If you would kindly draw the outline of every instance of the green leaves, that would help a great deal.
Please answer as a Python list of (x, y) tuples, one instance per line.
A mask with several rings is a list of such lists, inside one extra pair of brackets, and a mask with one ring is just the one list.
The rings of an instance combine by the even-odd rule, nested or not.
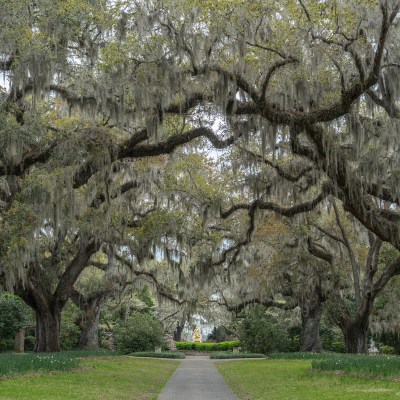
[(7, 293), (0, 296), (0, 341), (6, 339), (14, 338), (15, 334), (28, 322), (28, 312), (27, 307), (19, 297)]
[(126, 321), (122, 321), (114, 328), (114, 341), (116, 349), (126, 354), (129, 353), (139, 351), (154, 351), (155, 347), (161, 346), (164, 340), (163, 333), (163, 329), (161, 323), (152, 316), (145, 313), (133, 312)]

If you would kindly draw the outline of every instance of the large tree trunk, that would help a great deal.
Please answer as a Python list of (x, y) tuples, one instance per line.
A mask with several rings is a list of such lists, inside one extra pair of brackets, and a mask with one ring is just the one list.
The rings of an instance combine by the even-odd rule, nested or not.
[(33, 274), (24, 287), (21, 283), (15, 287), (15, 291), (35, 313), (36, 321), (35, 337), (36, 341), (34, 352), (56, 352), (60, 351), (60, 330), (61, 312), (65, 303), (60, 301), (59, 302), (55, 301), (54, 297), (47, 289), (46, 285), (41, 285), (39, 280)]
[(61, 313), (61, 309), (58, 309), (55, 307), (44, 310), (35, 309), (36, 319), (36, 343), (34, 351), (37, 352), (56, 352), (60, 351), (60, 329)]
[(323, 307), (321, 303), (317, 308), (313, 309), (312, 312), (307, 315), (306, 316), (302, 315), (302, 324), (301, 347), (301, 352), (309, 352), (318, 353), (322, 351), (322, 346), (319, 331), (320, 322), (322, 314)]
[(335, 300), (333, 307), (330, 308), (330, 315), (332, 319), (338, 326), (341, 330), (344, 336), (345, 348), (346, 353), (361, 354), (367, 354), (368, 350), (368, 336), (369, 320), (372, 310), (374, 300), (374, 296), (367, 296), (363, 297), (363, 301), (355, 316), (351, 315), (350, 310), (340, 297), (339, 295)]
[(368, 325), (364, 322), (352, 322), (354, 321), (348, 323), (341, 327), (341, 329), (344, 335), (345, 347), (346, 353), (361, 354), (368, 354), (368, 338), (367, 340), (368, 332)]
[(85, 310), (85, 314), (77, 319), (77, 324), (81, 330), (81, 333), (79, 341), (79, 347), (86, 349), (98, 349), (99, 345), (98, 329), (100, 313), (100, 306), (98, 303), (97, 299), (93, 299)]
[(61, 312), (69, 298), (74, 284), (82, 271), (87, 265), (91, 255), (95, 253), (99, 247), (99, 243), (92, 240), (85, 243), (81, 244), (73, 257), (65, 268), (65, 271), (59, 279), (55, 291), (50, 291), (51, 285), (41, 274), (42, 269), (38, 265), (30, 264), (26, 283), (18, 281), (14, 287), (15, 291), (25, 302), (29, 306), (35, 311), (36, 317), (36, 339), (35, 352), (56, 352), (60, 351), (60, 330)]
[(302, 322), (301, 345), (301, 352), (309, 352), (318, 353), (322, 351), (322, 346), (319, 331), (320, 322), (323, 310), (323, 297), (320, 288), (316, 287), (309, 296), (300, 302)]
[(97, 349), (99, 346), (99, 341), (98, 330), (101, 308), (102, 306), (112, 294), (112, 290), (107, 289), (97, 294), (93, 297), (86, 298), (73, 287), (70, 292), (70, 298), (74, 303), (84, 314), (77, 318), (75, 322), (81, 331), (79, 342), (79, 347), (87, 349)]

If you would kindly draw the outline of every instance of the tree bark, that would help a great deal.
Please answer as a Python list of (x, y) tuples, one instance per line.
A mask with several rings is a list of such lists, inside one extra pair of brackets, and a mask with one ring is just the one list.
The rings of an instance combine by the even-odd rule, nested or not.
[(181, 341), (182, 337), (182, 333), (184, 328), (184, 322), (183, 320), (183, 324), (182, 321), (179, 324), (178, 323), (174, 332), (173, 337), (174, 341)]
[(311, 295), (300, 303), (302, 322), (301, 345), (301, 352), (309, 352), (318, 353), (322, 351), (322, 346), (319, 331), (320, 322), (323, 310), (323, 299), (322, 294), (319, 288), (316, 288)]
[(98, 245), (94, 241), (90, 241), (87, 245), (80, 246), (59, 280), (55, 291), (51, 292), (48, 282), (41, 275), (41, 270), (37, 265), (31, 264), (27, 276), (27, 281), (25, 285), (20, 281), (14, 286), (15, 291), (25, 302), (29, 306), (34, 310), (36, 317), (36, 339), (35, 352), (56, 352), (60, 351), (60, 333), (61, 313), (73, 290), (73, 285), (81, 272), (86, 267), (91, 255), (97, 251)]
[(37, 309), (34, 310), (36, 315), (36, 343), (34, 351), (37, 352), (56, 352), (60, 351), (60, 332), (61, 310), (57, 307), (49, 307), (47, 310)]
[(86, 349), (98, 349), (99, 345), (98, 327), (99, 323), (100, 311), (100, 305), (97, 299), (93, 299), (88, 305), (83, 316), (79, 317), (76, 323), (79, 327), (81, 329), (81, 333), (79, 341), (79, 347)]
[(361, 354), (368, 354), (368, 344), (367, 340), (368, 330), (368, 325), (363, 322), (352, 322), (340, 327), (344, 335), (345, 345), (345, 349), (346, 353)]
[(363, 297), (361, 306), (357, 311), (357, 315), (352, 315), (350, 310), (338, 294), (334, 302), (332, 298), (332, 306), (329, 311), (332, 320), (341, 330), (344, 336), (345, 346), (345, 353), (362, 354), (368, 354), (368, 344), (367, 340), (368, 336), (369, 320), (373, 307), (374, 297), (367, 295)]
[(54, 297), (40, 281), (40, 279), (32, 271), (28, 281), (24, 287), (21, 283), (15, 287), (15, 291), (35, 313), (36, 321), (35, 336), (36, 342), (34, 352), (56, 352), (60, 351), (60, 331), (61, 313), (64, 303), (55, 301)]

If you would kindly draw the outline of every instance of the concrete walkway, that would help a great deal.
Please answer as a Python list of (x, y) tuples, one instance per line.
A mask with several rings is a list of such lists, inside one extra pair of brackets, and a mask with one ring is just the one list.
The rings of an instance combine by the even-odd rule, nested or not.
[(239, 400), (227, 385), (220, 374), (214, 366), (214, 360), (210, 360), (208, 356), (188, 356), (182, 360), (179, 366), (159, 396), (157, 400)]

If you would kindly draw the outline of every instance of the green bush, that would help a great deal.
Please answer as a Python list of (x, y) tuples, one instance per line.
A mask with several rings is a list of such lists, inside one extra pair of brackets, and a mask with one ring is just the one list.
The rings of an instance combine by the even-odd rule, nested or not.
[(320, 324), (320, 335), (322, 346), (325, 351), (340, 353), (345, 353), (345, 347), (343, 334), (339, 328), (332, 323), (329, 319), (323, 318)]
[(383, 333), (375, 339), (377, 339), (378, 349), (379, 347), (383, 353), (382, 346), (389, 346), (393, 348), (393, 354), (400, 354), (400, 334), (399, 336), (397, 332), (383, 332)]
[(149, 351), (147, 352), (136, 352), (128, 354), (131, 356), (140, 357), (166, 358), (173, 359), (183, 359), (185, 358), (185, 354), (177, 352), (164, 352), (158, 353)]
[(224, 326), (220, 326), (218, 327), (214, 327), (213, 331), (207, 336), (207, 340), (213, 340), (216, 342), (224, 342), (232, 340), (232, 336), (233, 338), (235, 336), (233, 331), (228, 328)]
[(2, 351), (9, 350), (14, 348), (14, 338), (16, 333), (25, 325), (27, 320), (26, 316), (27, 312), (27, 307), (19, 297), (7, 293), (0, 296), (0, 350)]
[(393, 355), (395, 352), (395, 350), (393, 346), (383, 345), (381, 345), (380, 348), (381, 353), (387, 355)]
[(284, 351), (289, 346), (287, 332), (283, 327), (274, 321), (272, 317), (266, 314), (264, 308), (260, 307), (254, 307), (243, 320), (238, 329), (240, 339), (244, 350), (253, 353), (261, 353), (265, 354), (274, 351)]
[(74, 304), (70, 301), (68, 301), (62, 312), (61, 317), (60, 340), (60, 346), (62, 350), (69, 350), (77, 348), (80, 335), (81, 331), (75, 322), (81, 313), (80, 309)]
[(10, 338), (0, 338), (0, 352), (2, 352), (12, 350), (14, 349), (15, 345), (14, 339)]
[(35, 347), (35, 337), (33, 336), (26, 336), (24, 340), (24, 350), (27, 352), (33, 351)]
[(195, 345), (197, 344), (193, 342), (175, 342), (175, 343), (177, 350), (179, 350), (184, 351), (195, 350)]
[(296, 352), (300, 351), (301, 347), (301, 337), (298, 335), (297, 335), (289, 338), (288, 346), (286, 350), (289, 352)]
[(125, 320), (120, 322), (114, 329), (113, 336), (115, 348), (125, 354), (134, 352), (145, 351), (154, 351), (154, 348), (162, 345), (164, 341), (164, 337), (163, 328), (161, 322), (151, 315), (147, 313), (134, 312)]
[(189, 342), (175, 342), (177, 350), (185, 351), (203, 351), (201, 352), (210, 351), (232, 351), (236, 347), (240, 347), (240, 341), (236, 340), (237, 341), (231, 341), (216, 343), (211, 343)]

